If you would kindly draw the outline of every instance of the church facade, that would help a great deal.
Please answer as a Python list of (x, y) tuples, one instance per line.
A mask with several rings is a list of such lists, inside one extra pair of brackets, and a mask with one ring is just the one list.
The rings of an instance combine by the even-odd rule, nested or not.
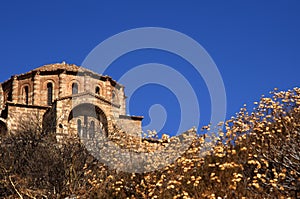
[(6, 81), (0, 84), (0, 133), (4, 134), (17, 132), (30, 128), (40, 129), (44, 132), (50, 132), (55, 133), (58, 137), (78, 135), (82, 137), (93, 138), (96, 133), (101, 133), (107, 136), (116, 127), (121, 128), (126, 132), (133, 135), (140, 135), (141, 131), (141, 124), (143, 117), (139, 116), (128, 116), (126, 113), (126, 97), (124, 91), (124, 86), (115, 81), (111, 77), (102, 75), (81, 67), (63, 62), (54, 64), (45, 65), (23, 74), (13, 76)]

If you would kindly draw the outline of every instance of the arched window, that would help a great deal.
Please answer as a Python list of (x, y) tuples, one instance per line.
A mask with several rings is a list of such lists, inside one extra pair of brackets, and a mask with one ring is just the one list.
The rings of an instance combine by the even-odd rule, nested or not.
[(78, 84), (77, 83), (73, 83), (72, 86), (72, 94), (78, 94)]
[(29, 88), (30, 87), (26, 86), (24, 88), (24, 96), (25, 104), (27, 104), (28, 106), (29, 100)]
[(77, 131), (79, 136), (81, 136), (81, 129), (82, 129), (81, 125), (81, 121), (79, 118), (77, 121)]
[(95, 122), (93, 121), (92, 120), (90, 125), (89, 132), (90, 130), (89, 134), (89, 138), (94, 138), (95, 132)]
[(48, 83), (47, 86), (47, 103), (49, 107), (52, 103), (53, 97), (53, 87), (52, 83)]
[(98, 85), (95, 89), (95, 93), (98, 95), (100, 95), (100, 87)]

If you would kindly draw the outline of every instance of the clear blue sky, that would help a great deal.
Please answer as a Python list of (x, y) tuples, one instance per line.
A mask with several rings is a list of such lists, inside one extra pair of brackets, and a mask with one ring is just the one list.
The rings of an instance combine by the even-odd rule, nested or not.
[[(242, 107), (244, 103), (250, 104), (259, 99), (262, 94), (266, 94), (275, 87), (284, 90), (299, 86), (300, 78), (300, 1), (295, 0), (283, 1), (195, 1), (86, 1), (46, 1), (12, 1), (0, 2), (0, 65), (1, 69), (0, 82), (8, 79), (11, 75), (26, 72), (44, 64), (66, 61), (80, 65), (91, 50), (102, 41), (115, 34), (129, 29), (149, 26), (169, 28), (184, 33), (197, 41), (204, 47), (216, 64), (223, 78), (227, 96), (227, 118), (229, 118)], [(184, 61), (173, 55), (165, 52), (147, 50), (132, 53), (122, 57), (116, 61), (107, 73), (117, 80), (124, 69), (140, 64), (154, 62), (170, 65), (180, 70), (180, 66), (185, 65)], [(169, 99), (173, 99), (172, 93), (162, 87), (150, 85), (148, 94), (146, 92), (136, 93), (131, 113), (137, 115), (145, 115), (145, 124), (149, 119), (147, 115), (149, 106), (156, 103), (166, 104), (166, 108), (173, 116), (180, 115), (175, 106), (177, 102), (170, 103)], [(201, 77), (193, 76), (193, 71), (186, 71), (185, 75), (193, 82), (199, 81), (201, 86), (199, 97), (201, 113), (201, 125), (209, 122), (209, 94)], [(168, 133), (173, 131), (179, 118), (171, 117), (163, 131)]]

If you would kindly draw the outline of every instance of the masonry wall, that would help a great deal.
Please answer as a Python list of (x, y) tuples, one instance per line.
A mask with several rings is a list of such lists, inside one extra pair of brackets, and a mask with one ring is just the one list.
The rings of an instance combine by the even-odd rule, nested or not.
[(137, 119), (134, 119), (130, 117), (125, 116), (125, 117), (120, 116), (119, 119), (119, 125), (121, 125), (122, 130), (123, 130), (129, 134), (133, 136), (141, 137), (140, 136), (142, 135), (142, 131), (141, 127), (142, 125), (142, 121)]
[[(25, 104), (25, 93), (24, 89), (27, 85), (29, 90), (28, 97), (28, 104), (31, 105), (48, 106), (47, 101), (48, 94), (47, 91), (47, 84), (52, 82), (53, 88), (53, 100), (72, 95), (72, 87), (73, 83), (77, 83), (78, 87), (78, 93), (87, 91), (95, 93), (96, 87), (100, 88), (99, 96), (100, 96), (110, 101), (113, 101), (121, 105), (121, 112), (125, 115), (125, 96), (123, 87), (115, 88), (108, 79), (104, 80), (94, 77), (89, 76), (85, 74), (75, 74), (63, 72), (56, 74), (45, 74), (37, 72), (30, 75), (15, 77), (11, 78), (12, 96), (12, 101), (15, 103)], [(113, 96), (115, 97), (113, 100)]]
[(7, 127), (11, 133), (20, 132), (18, 131), (37, 130), (42, 130), (42, 126), (43, 116), (46, 110), (41, 108), (30, 107), (20, 106), (10, 105), (9, 103), (8, 108), (8, 112), (9, 112), (7, 120), (6, 118), (7, 123)]
[(12, 101), (12, 84), (13, 80), (11, 79), (1, 84), (2, 85), (3, 95), (3, 101), (4, 105), (7, 101)]
[(70, 121), (70, 123), (68, 123), (68, 118), (69, 120), (70, 113), (74, 108), (83, 104), (90, 104), (95, 106), (101, 109), (105, 115), (107, 122), (107, 127), (110, 132), (113, 128), (113, 121), (115, 118), (112, 111), (112, 105), (107, 102), (105, 102), (87, 94), (87, 95), (73, 97), (71, 100), (70, 98), (57, 102), (57, 114), (62, 116), (60, 121), (66, 126), (68, 126), (68, 129), (73, 130), (77, 129), (77, 125), (75, 120)]
[[(124, 87), (118, 84), (109, 77), (105, 76), (101, 76), (84, 70), (79, 70), (82, 72), (75, 72), (78, 68), (64, 64), (57, 64), (48, 66), (39, 70), (34, 70), (18, 76), (12, 76), (10, 79), (0, 86), (0, 115), (6, 104), (7, 119), (1, 118), (7, 125), (8, 129), (13, 132), (27, 128), (43, 128), (61, 135), (73, 135), (77, 133), (77, 123), (76, 119), (69, 120), (69, 114), (75, 106), (84, 103), (93, 104), (103, 111), (106, 119), (106, 123), (108, 131), (112, 131), (115, 125), (121, 121), (126, 126), (130, 126), (127, 131), (134, 132), (140, 132), (141, 121), (134, 121), (124, 118), (120, 120), (119, 115), (126, 115), (126, 105), (125, 101), (126, 97), (124, 93)], [(53, 87), (52, 94), (52, 103), (49, 107), (48, 100), (48, 90), (47, 86), (50, 82)], [(78, 86), (78, 94), (72, 95), (72, 86), (75, 82)], [(98, 125), (97, 128), (101, 126), (95, 119), (94, 123)], [(28, 95), (26, 95), (25, 87), (28, 87)], [(90, 117), (90, 122), (94, 119)], [(81, 93), (85, 94), (82, 97)], [(84, 120), (84, 118), (79, 119)]]
[(56, 103), (54, 103), (53, 106), (52, 106), (46, 110), (44, 116), (43, 114), (43, 119), (42, 124), (44, 132), (48, 134), (55, 133), (56, 133), (57, 123), (56, 107)]
[(50, 82), (52, 84), (53, 88), (53, 92), (52, 99), (53, 101), (57, 98), (59, 97), (59, 79), (58, 75), (50, 75), (42, 76), (44, 75), (39, 75), (39, 78), (37, 78), (36, 90), (37, 88), (39, 92), (36, 92), (37, 94), (35, 98), (35, 104), (38, 105), (44, 106), (48, 106), (48, 91), (47, 86)]
[(32, 76), (28, 76), (30, 77), (22, 78), (15, 78), (13, 84), (13, 102), (17, 103), (26, 104), (25, 101), (25, 88), (27, 85), (28, 89), (28, 104), (33, 105), (33, 85)]

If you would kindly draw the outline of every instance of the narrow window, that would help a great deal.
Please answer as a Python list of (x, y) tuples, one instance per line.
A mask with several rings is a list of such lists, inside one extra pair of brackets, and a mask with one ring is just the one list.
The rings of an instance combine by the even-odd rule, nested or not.
[(98, 95), (100, 95), (100, 87), (98, 85), (95, 89), (95, 93)]
[(77, 131), (79, 136), (81, 136), (81, 128), (82, 130), (81, 125), (81, 121), (79, 118), (77, 121)]
[(94, 138), (95, 132), (95, 125), (94, 121), (91, 121), (90, 127), (89, 131), (90, 130), (89, 134), (89, 138)]
[(77, 83), (73, 83), (72, 86), (72, 94), (78, 94), (78, 84)]
[(82, 137), (85, 138), (87, 137), (88, 123), (88, 119), (87, 115), (84, 115), (84, 124), (83, 133)]
[(52, 83), (48, 83), (47, 86), (47, 94), (48, 92), (47, 103), (49, 107), (52, 103), (53, 97), (53, 87)]
[(25, 102), (28, 106), (29, 100), (29, 88), (30, 87), (26, 86), (24, 88), (24, 93), (25, 97), (24, 95), (25, 99)]

